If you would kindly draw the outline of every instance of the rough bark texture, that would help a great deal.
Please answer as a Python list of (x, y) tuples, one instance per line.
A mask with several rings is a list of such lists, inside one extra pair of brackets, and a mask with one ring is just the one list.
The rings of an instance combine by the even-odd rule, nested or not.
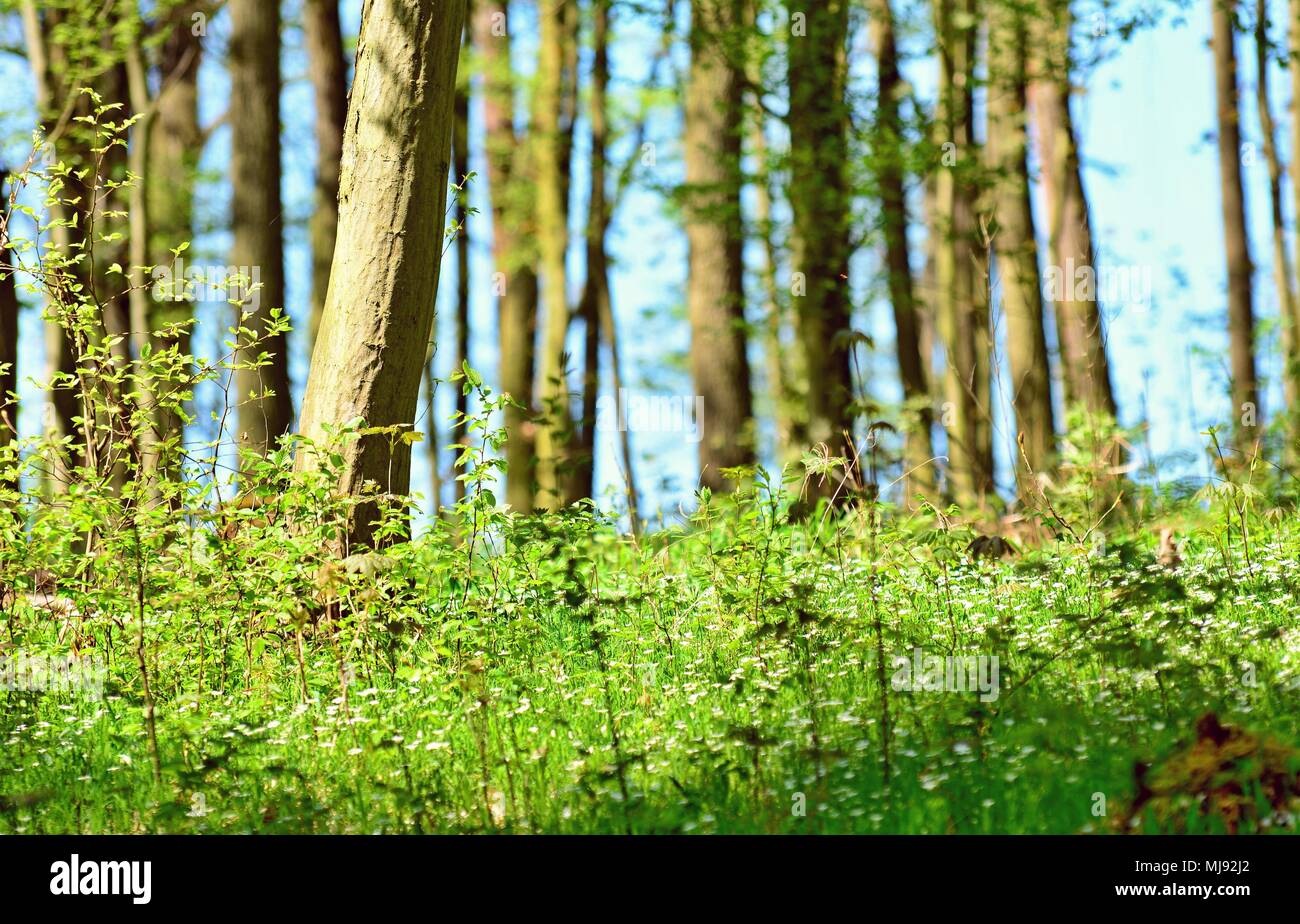
[(738, 0), (694, 0), (691, 9), (691, 62), (685, 97), (685, 187), (682, 192), (689, 252), (687, 299), (691, 332), (690, 365), (695, 388), (703, 403), (699, 445), (700, 483), (714, 491), (730, 490), (735, 484), (723, 476), (722, 469), (754, 462), (752, 399), (744, 323), (742, 188), (740, 168), (742, 119), (741, 102), (743, 75), (737, 31), (741, 23), (741, 8)]
[[(369, 0), (364, 8), (342, 160), (338, 240), (320, 333), (316, 343), (303, 407), (301, 432), (317, 443), (325, 439), (324, 427), (362, 417), (369, 427), (413, 427), (428, 338), (433, 328), (435, 298), (442, 246), (458, 53), (464, 21), (465, 0)], [(368, 481), (395, 495), (409, 492), (410, 446), (390, 433), (363, 436), (345, 446), (339, 490), (355, 495)], [(364, 509), (351, 529), (351, 542), (370, 542), (371, 525)], [(314, 465), (316, 457), (304, 449), (298, 460), (300, 468)]]
[(1017, 482), (1034, 494), (1023, 479), (1025, 462), (1033, 473), (1045, 473), (1056, 448), (1050, 370), (1043, 319), (1043, 308), (1027, 161), (1026, 102), (1026, 22), (1017, 10), (995, 2), (989, 12), (989, 86), (987, 100), (988, 126), (987, 159), (994, 172), (992, 236), (997, 258), (999, 288), (1005, 321), (1012, 398), (1022, 459), (1016, 458)]
[(1258, 395), (1253, 339), (1254, 331), (1252, 278), (1253, 269), (1249, 249), (1240, 162), (1241, 139), (1239, 121), (1233, 5), (1225, 0), (1210, 0), (1212, 8), (1212, 42), (1214, 59), (1220, 176), (1225, 245), (1228, 273), (1228, 327), (1231, 359), (1233, 418), (1237, 449), (1245, 454), (1251, 452), (1260, 433)]
[(1055, 305), (1056, 326), (1066, 407), (1081, 406), (1114, 417), (1116, 408), (1105, 345), (1105, 332), (1097, 300), (1077, 298), (1072, 273), (1085, 268), (1095, 271), (1088, 205), (1083, 186), (1077, 138), (1071, 115), (1070, 16), (1069, 0), (1052, 0), (1046, 13), (1036, 22), (1034, 45), (1037, 51), (1031, 88), (1039, 149), (1039, 164), (1045, 193), (1050, 257), (1064, 282)]
[[(805, 357), (808, 391), (808, 440), (827, 444), (833, 455), (854, 457), (844, 438), (852, 433), (854, 418), (850, 356), (852, 347), (848, 273), (851, 198), (847, 175), (847, 105), (845, 99), (845, 45), (848, 28), (848, 3), (843, 0), (826, 0), (798, 11), (805, 15), (806, 35), (792, 34), (789, 45), (790, 206), (792, 210), (791, 267), (807, 290), (801, 295), (795, 290), (793, 302), (799, 340)], [(837, 486), (832, 478), (823, 486), (828, 494)]]
[[(231, 35), (229, 44), (232, 202), (231, 208), (232, 245), (228, 261), (251, 281), (255, 267), (262, 285), (240, 310), (250, 315), (242, 322), (260, 341), (253, 347), (240, 350), (240, 362), (253, 362), (262, 354), (270, 354), (266, 365), (237, 371), (235, 383), (238, 403), (238, 446), (263, 454), (292, 426), (293, 412), (288, 367), (288, 338), (282, 334), (265, 337), (265, 327), (272, 310), (285, 308), (283, 262), (280, 144), (280, 20), (278, 3), (261, 0), (230, 0)], [(241, 334), (241, 345), (250, 339)]]
[(526, 145), (516, 136), (507, 11), (505, 3), (479, 1), (474, 8), (474, 42), (483, 62), (483, 105), (487, 172), (493, 223), (494, 293), (498, 299), (499, 359), (498, 381), (501, 391), (510, 395), (522, 406), (506, 408), (503, 416), (508, 439), (504, 452), (507, 464), (506, 501), (516, 511), (529, 512), (534, 506), (533, 433), (530, 410), (533, 402), (538, 287), (532, 194), (527, 179)]
[(897, 360), (906, 408), (903, 498), (908, 504), (916, 493), (933, 498), (935, 483), (931, 430), (933, 419), (926, 369), (922, 360), (918, 304), (915, 294), (908, 237), (908, 214), (905, 183), (905, 139), (898, 98), (902, 90), (891, 0), (876, 0), (872, 11), (876, 34), (878, 88), (874, 156), (880, 194), (888, 287), (895, 321)]
[(339, 175), (347, 106), (347, 67), (343, 49), (338, 0), (304, 0), (303, 27), (310, 77), (314, 92), (317, 157), (313, 211), (309, 225), (311, 249), (311, 307), (310, 336), (313, 344), (318, 331), (328, 285), (337, 229)]

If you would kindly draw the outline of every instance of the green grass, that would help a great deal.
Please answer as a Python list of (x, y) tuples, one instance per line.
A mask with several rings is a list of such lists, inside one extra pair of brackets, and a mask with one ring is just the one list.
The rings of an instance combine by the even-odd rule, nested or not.
[[(1192, 743), (1197, 718), (1207, 712), (1278, 745), (1291, 774), (1300, 733), (1299, 531), (1292, 516), (1257, 526), (1248, 541), (1207, 524), (1189, 538), (1176, 572), (1155, 564), (1154, 536), (1139, 530), (1097, 555), (1063, 542), (999, 563), (969, 561), (961, 551), (970, 534), (856, 512), (823, 525), (786, 522), (781, 505), (710, 506), (689, 525), (635, 541), (588, 514), (482, 521), (476, 534), (444, 527), (413, 543), (336, 565), (322, 545), (273, 525), (251, 523), (232, 541), (199, 529), (148, 550), (141, 586), (129, 554), (97, 562), (95, 577), (62, 588), (81, 613), (69, 621), (16, 601), (0, 617), (6, 655), (66, 652), (72, 644), (108, 665), (107, 695), (99, 701), (82, 691), (0, 693), (0, 832), (1097, 832), (1119, 830), (1136, 791), (1135, 762), (1161, 765)], [(997, 656), (999, 694), (894, 689), (895, 656)], [(1194, 785), (1175, 785), (1133, 822), (1142, 831), (1221, 831), (1226, 823)], [(1254, 753), (1213, 771), (1240, 780), (1245, 830), (1289, 827), (1261, 796)], [(148, 740), (137, 649), (138, 589), (144, 586), (144, 656), (157, 708), (158, 780)], [(34, 536), (25, 549), (9, 549), (9, 580), (49, 552), (56, 545)]]

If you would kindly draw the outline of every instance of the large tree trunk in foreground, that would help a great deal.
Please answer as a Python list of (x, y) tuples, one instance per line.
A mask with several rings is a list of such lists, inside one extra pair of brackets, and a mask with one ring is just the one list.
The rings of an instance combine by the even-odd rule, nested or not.
[[(261, 0), (230, 0), (231, 31), (229, 55), (231, 78), (230, 108), (231, 138), (230, 175), (232, 179), (231, 225), (233, 238), (229, 262), (245, 276), (247, 302), (238, 309), (248, 315), (242, 323), (258, 341), (249, 347), (249, 335), (240, 334), (240, 363), (253, 363), (261, 354), (270, 354), (264, 365), (237, 370), (235, 381), (240, 447), (264, 455), (292, 425), (293, 413), (288, 366), (288, 338), (284, 334), (266, 335), (266, 327), (273, 309), (285, 309), (283, 260), (280, 145), (280, 20), (278, 3)], [(248, 294), (255, 281), (262, 286)]]
[(1251, 453), (1260, 433), (1258, 395), (1253, 339), (1254, 331), (1252, 273), (1241, 173), (1240, 135), (1233, 8), (1226, 0), (1210, 0), (1212, 8), (1212, 42), (1214, 58), (1218, 131), (1217, 135), (1225, 244), (1228, 272), (1228, 329), (1230, 345), (1232, 409), (1236, 447), (1240, 453)]
[(909, 505), (915, 493), (933, 499), (935, 484), (931, 429), (933, 418), (925, 366), (922, 359), (918, 303), (915, 294), (907, 232), (909, 226), (905, 179), (905, 138), (898, 97), (901, 81), (891, 0), (876, 0), (872, 11), (877, 58), (878, 85), (874, 151), (880, 194), (889, 291), (895, 321), (897, 358), (905, 405), (904, 503)]
[(698, 423), (700, 484), (715, 491), (727, 491), (735, 485), (721, 473), (724, 468), (749, 464), (754, 460), (751, 382), (746, 354), (742, 249), (744, 236), (741, 207), (742, 68), (739, 62), (741, 11), (739, 0), (696, 0), (692, 3), (691, 62), (685, 101), (685, 187), (683, 194), (689, 252), (687, 299), (691, 331), (690, 362), (695, 391), (703, 400), (704, 413)]
[(1025, 464), (1034, 473), (1045, 473), (1055, 450), (1054, 418), (1034, 223), (1027, 162), (1026, 101), (1026, 23), (1018, 11), (996, 3), (990, 8), (988, 118), (988, 160), (994, 171), (992, 232), (1004, 313), (1018, 449), (1025, 457), (1012, 460), (1022, 494), (1035, 492), (1023, 480)]
[[(789, 200), (792, 212), (791, 269), (795, 275), (794, 312), (808, 380), (808, 440), (828, 445), (832, 455), (853, 458), (845, 437), (851, 439), (854, 419), (851, 363), (852, 340), (848, 274), (851, 197), (848, 190), (847, 157), (848, 106), (844, 98), (846, 77), (845, 45), (848, 28), (847, 0), (826, 0), (806, 8), (806, 35), (791, 35), (789, 47), (789, 126), (791, 135)], [(818, 488), (827, 495), (835, 490), (841, 476), (826, 479)]]
[[(301, 433), (317, 442), (325, 439), (324, 427), (362, 418), (369, 427), (411, 428), (415, 417), (427, 341), (432, 328), (442, 245), (458, 56), (465, 13), (465, 0), (368, 0), (363, 19), (345, 138), (340, 184), (338, 240), (320, 333), (314, 350), (302, 414)], [(409, 492), (410, 444), (390, 433), (364, 435), (342, 447), (341, 492), (356, 494), (370, 481), (386, 492), (403, 495)], [(373, 514), (363, 507), (348, 532), (351, 543), (370, 542)], [(316, 458), (305, 448), (298, 457), (299, 467), (313, 467)]]
[(335, 245), (338, 216), (338, 184), (347, 106), (346, 63), (343, 49), (338, 0), (305, 0), (303, 11), (303, 29), (315, 102), (315, 129), (317, 152), (314, 205), (309, 227), (311, 250), (310, 342), (314, 343), (324, 306)]
[(506, 4), (481, 0), (475, 5), (474, 42), (483, 62), (483, 102), (486, 163), (493, 223), (494, 294), (498, 300), (499, 364), (499, 390), (510, 395), (521, 407), (507, 407), (502, 414), (508, 437), (504, 452), (507, 465), (505, 502), (515, 511), (527, 513), (534, 507), (534, 477), (533, 466), (534, 428), (530, 419), (533, 402), (538, 285), (531, 184), (527, 182), (526, 147), (515, 133), (513, 91)]

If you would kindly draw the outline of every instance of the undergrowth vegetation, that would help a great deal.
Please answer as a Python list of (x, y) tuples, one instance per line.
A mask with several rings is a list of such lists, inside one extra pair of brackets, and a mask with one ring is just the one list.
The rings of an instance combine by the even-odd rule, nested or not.
[(1294, 830), (1300, 734), (1300, 635), (1296, 570), (1300, 541), (1292, 516), (1238, 510), (1217, 495), (1170, 557), (1151, 531), (1115, 528), (1105, 543), (1078, 535), (1012, 545), (1005, 559), (970, 554), (975, 533), (940, 510), (903, 518), (867, 496), (845, 510), (791, 518), (789, 496), (755, 472), (735, 497), (705, 500), (688, 521), (634, 538), (592, 507), (525, 517), (501, 512), (484, 484), (493, 436), (476, 420), (483, 444), (465, 463), (476, 489), (424, 536), (371, 551), (339, 549), (333, 539), (352, 505), (330, 497), (328, 466), (313, 475), (287, 475), (287, 454), (266, 460), (259, 503), (177, 509), (124, 507), (118, 495), (71, 492), (24, 530), (16, 518), (2, 525), (0, 647), (8, 657), (66, 656), (103, 669), (103, 699), (83, 687), (0, 696), (0, 832), (143, 831), (230, 832), (1046, 832)]

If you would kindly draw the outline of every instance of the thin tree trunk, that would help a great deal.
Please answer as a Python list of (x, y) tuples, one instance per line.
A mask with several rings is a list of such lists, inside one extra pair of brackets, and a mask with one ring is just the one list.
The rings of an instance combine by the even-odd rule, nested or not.
[[(848, 3), (843, 0), (829, 0), (798, 11), (805, 15), (806, 34), (792, 34), (789, 43), (790, 204), (792, 212), (791, 265), (796, 324), (807, 372), (808, 440), (827, 446), (833, 455), (852, 459), (855, 455), (845, 441), (852, 438), (854, 420), (853, 383), (850, 360), (852, 340), (848, 274), (851, 199), (847, 174), (847, 124), (845, 44), (848, 32)], [(828, 478), (814, 485), (827, 496), (838, 487), (838, 478)]]
[(1114, 418), (1117, 411), (1109, 370), (1102, 317), (1095, 297), (1078, 298), (1075, 285), (1075, 272), (1083, 270), (1095, 273), (1089, 211), (1082, 181), (1078, 143), (1070, 110), (1071, 85), (1070, 0), (1052, 0), (1048, 10), (1039, 17), (1034, 43), (1038, 51), (1030, 88), (1040, 154), (1039, 161), (1045, 197), (1052, 271), (1060, 281), (1054, 302), (1066, 408), (1082, 406), (1087, 410)]
[[(435, 316), (434, 306), (442, 247), (457, 71), (466, 0), (368, 0), (363, 18), (342, 159), (338, 241), (320, 333), (314, 351), (303, 407), (301, 432), (316, 442), (326, 439), (324, 429), (360, 417), (372, 428), (412, 428), (426, 351)], [(391, 495), (409, 493), (411, 452), (409, 442), (384, 432), (367, 434), (340, 447), (343, 458), (339, 489), (356, 496), (369, 481)], [(349, 530), (350, 544), (371, 543), (374, 523), (371, 511), (361, 510)], [(316, 457), (305, 449), (298, 457), (299, 468), (315, 467)]]
[(481, 1), (475, 5), (474, 42), (483, 60), (483, 96), (486, 157), (493, 223), (494, 293), (498, 300), (499, 387), (521, 406), (505, 408), (503, 416), (508, 438), (505, 448), (507, 504), (516, 511), (527, 512), (534, 507), (534, 426), (530, 419), (533, 402), (538, 287), (532, 195), (528, 181), (527, 146), (517, 137), (514, 126), (513, 81), (510, 60), (510, 44), (506, 3)]
[[(13, 263), (7, 235), (0, 234), (0, 450), (17, 439), (19, 418), (18, 385), (18, 365), (19, 309), (14, 274), (10, 269)], [(0, 212), (8, 216), (9, 177), (7, 172), (0, 171)], [(0, 488), (14, 488), (14, 484), (0, 477)]]
[(285, 309), (284, 297), (280, 145), (280, 19), (278, 3), (261, 0), (229, 0), (231, 27), (229, 50), (231, 81), (230, 103), (231, 143), (230, 172), (232, 180), (230, 263), (252, 283), (259, 280), (261, 285), (239, 310), (248, 315), (242, 323), (259, 342), (249, 347), (249, 335), (240, 335), (240, 363), (255, 363), (261, 354), (270, 354), (265, 365), (237, 370), (235, 381), (238, 403), (238, 446), (264, 455), (293, 424), (293, 412), (288, 366), (288, 339), (284, 334), (266, 335), (266, 328), (272, 311)]
[(571, 462), (567, 449), (572, 439), (573, 425), (570, 413), (566, 361), (566, 343), (569, 326), (566, 260), (568, 241), (565, 163), (564, 94), (564, 70), (567, 57), (567, 17), (572, 0), (542, 0), (539, 5), (540, 39), (533, 127), (537, 228), (542, 284), (541, 291), (544, 316), (543, 342), (538, 372), (541, 421), (536, 432), (538, 506), (554, 510), (566, 505)]
[(739, 0), (694, 0), (691, 9), (691, 61), (685, 100), (685, 179), (684, 200), (689, 256), (687, 299), (691, 331), (690, 361), (693, 381), (706, 413), (698, 423), (700, 483), (714, 491), (729, 491), (735, 484), (723, 475), (723, 469), (754, 462), (752, 399), (744, 323), (742, 181), (740, 173), (743, 71), (740, 62), (742, 10)]
[(975, 279), (977, 251), (974, 241), (974, 192), (967, 162), (976, 162), (973, 132), (973, 70), (974, 42), (971, 0), (933, 0), (940, 69), (940, 117), (937, 127), (941, 161), (936, 181), (932, 233), (935, 243), (936, 327), (946, 354), (941, 422), (947, 435), (948, 493), (961, 507), (979, 506), (993, 488), (993, 477), (989, 413), (989, 341), (985, 305)]
[[(1027, 67), (1027, 26), (1019, 11), (995, 2), (989, 12), (988, 161), (994, 172), (992, 243), (997, 255), (998, 274), (1005, 320), (1012, 398), (1018, 433), (1018, 446), (1033, 473), (1045, 473), (1055, 453), (1055, 433), (1050, 370), (1043, 319), (1043, 309), (1027, 158), (1026, 103)], [(1022, 493), (1034, 491), (1018, 477)], [(1015, 471), (1022, 472), (1021, 459), (1016, 458)]]
[(1254, 326), (1252, 279), (1253, 269), (1250, 254), (1241, 174), (1239, 117), (1234, 26), (1234, 1), (1210, 0), (1212, 8), (1212, 44), (1214, 56), (1219, 159), (1225, 245), (1228, 273), (1228, 325), (1232, 378), (1231, 389), (1236, 447), (1240, 453), (1250, 453), (1260, 433), (1258, 396), (1254, 350)]
[[(155, 101), (156, 115), (150, 132), (146, 190), (150, 239), (148, 264), (170, 268), (174, 259), (171, 252), (193, 238), (194, 191), (205, 135), (199, 123), (198, 100), (198, 74), (202, 56), (202, 36), (195, 34), (193, 17), (203, 4), (195, 1), (176, 8), (169, 17), (166, 37), (159, 49), (160, 87)], [(193, 305), (189, 300), (165, 298), (150, 305), (151, 329), (161, 333), (154, 345), (158, 350), (174, 347), (179, 356), (188, 356), (191, 350)], [(167, 407), (158, 408), (158, 435), (160, 442), (183, 439), (185, 425), (179, 414)], [(163, 471), (174, 475), (177, 467), (171, 458), (159, 459)]]
[[(468, 226), (468, 191), (467, 178), (469, 171), (468, 130), (469, 106), (469, 87), (467, 78), (462, 77), (458, 85), (455, 103), (455, 120), (453, 144), (454, 181), (457, 186), (455, 217), (458, 229), (456, 240), (457, 288), (456, 323), (456, 365), (458, 369), (470, 362), (470, 240)], [(451, 442), (455, 444), (465, 441), (467, 433), (465, 421), (469, 412), (469, 396), (463, 388), (456, 388), (455, 395), (456, 421), (452, 427)], [(466, 482), (457, 478), (454, 483), (454, 499), (459, 503), (466, 495)]]
[(875, 0), (873, 22), (877, 29), (876, 40), (878, 85), (874, 154), (881, 200), (889, 290), (895, 322), (897, 358), (905, 405), (904, 499), (908, 504), (916, 493), (932, 499), (935, 489), (933, 453), (931, 430), (933, 419), (928, 383), (920, 345), (920, 329), (907, 233), (909, 225), (905, 183), (905, 140), (898, 99), (901, 83), (891, 0)]
[(343, 47), (338, 0), (304, 0), (303, 27), (310, 77), (314, 92), (317, 157), (314, 206), (309, 225), (311, 248), (310, 342), (314, 343), (319, 327), (329, 280), (330, 267), (334, 252), (338, 218), (338, 186), (347, 104), (347, 67)]
[(600, 388), (599, 363), (602, 304), (609, 305), (607, 260), (605, 238), (608, 224), (607, 181), (607, 86), (609, 77), (608, 44), (609, 13), (607, 0), (592, 0), (592, 39), (591, 96), (588, 113), (591, 141), (588, 210), (586, 233), (586, 277), (579, 311), (584, 327), (584, 369), (582, 391), (582, 411), (574, 453), (574, 475), (570, 495), (577, 497), (594, 497), (597, 409)]
[(1276, 133), (1268, 84), (1274, 47), (1269, 37), (1269, 20), (1266, 0), (1256, 0), (1256, 99), (1269, 177), (1269, 196), (1272, 232), (1272, 258), (1275, 286), (1278, 298), (1283, 347), (1284, 374), (1283, 381), (1285, 416), (1283, 463), (1294, 468), (1297, 454), (1297, 442), (1300, 438), (1300, 330), (1297, 326), (1297, 296), (1293, 282), (1291, 258), (1287, 245), (1282, 188), (1284, 171), (1277, 148)]

